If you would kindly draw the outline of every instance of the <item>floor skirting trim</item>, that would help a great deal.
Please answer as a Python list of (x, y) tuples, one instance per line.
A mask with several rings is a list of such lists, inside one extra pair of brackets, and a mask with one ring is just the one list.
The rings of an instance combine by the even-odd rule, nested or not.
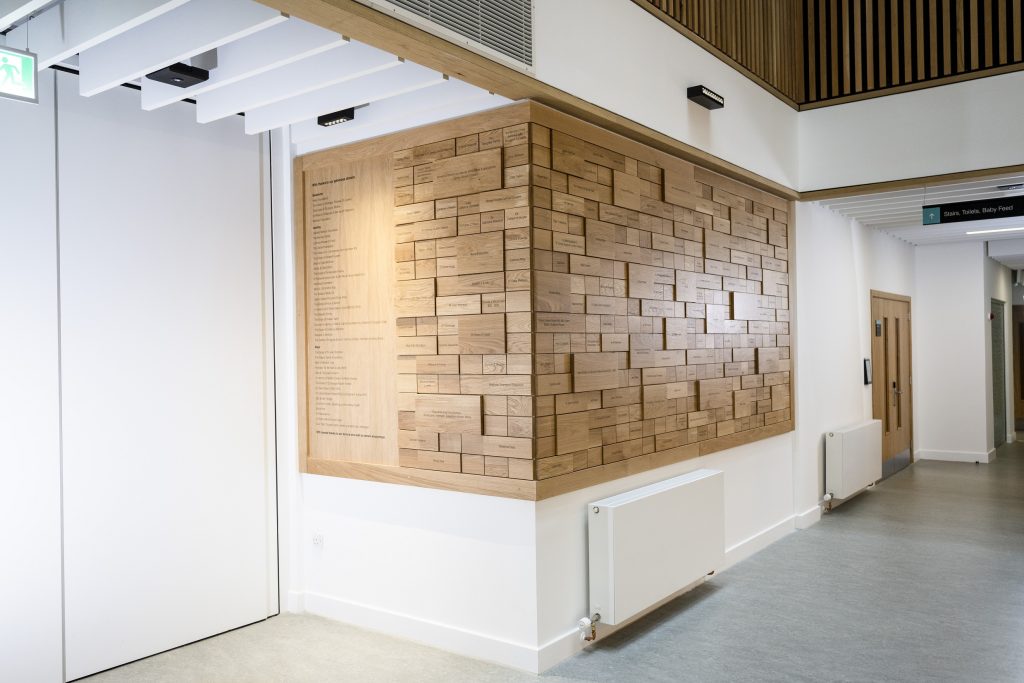
[(995, 451), (981, 452), (948, 451), (942, 450), (927, 450), (923, 449), (915, 452), (915, 460), (933, 460), (955, 462), (966, 462), (971, 463), (975, 462), (984, 463), (988, 463), (995, 459)]

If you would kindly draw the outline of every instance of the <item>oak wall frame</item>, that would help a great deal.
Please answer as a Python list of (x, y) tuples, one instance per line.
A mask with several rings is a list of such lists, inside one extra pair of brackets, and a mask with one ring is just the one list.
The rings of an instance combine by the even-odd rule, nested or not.
[[(305, 431), (308, 427), (306, 365), (305, 303), (302, 298), (306, 290), (303, 257), (305, 253), (304, 188), (303, 173), (330, 163), (331, 149), (295, 159), (295, 209), (298, 305), (297, 328), (300, 369), (298, 387), (300, 429), (299, 450), (303, 471), (368, 480), (408, 484), (533, 500), (545, 498), (698, 456), (708, 454), (790, 431), (795, 421), (791, 418), (766, 426), (694, 443), (677, 452), (659, 451), (539, 481), (499, 479), (445, 472), (398, 468), (311, 458)], [(383, 154), (448, 137), (456, 137), (469, 131), (496, 128), (528, 120), (625, 154), (656, 167), (670, 166), (678, 161), (671, 155), (533, 102), (521, 102), (497, 109), (341, 147), (346, 159)], [(789, 227), (788, 233), (789, 273), (793, 274), (794, 206), (791, 201), (739, 183), (698, 167), (695, 172), (702, 179), (724, 189), (735, 190), (788, 214)], [(790, 369), (790, 411), (793, 405), (794, 372)], [(791, 284), (789, 311), (793, 311), (794, 288)]]

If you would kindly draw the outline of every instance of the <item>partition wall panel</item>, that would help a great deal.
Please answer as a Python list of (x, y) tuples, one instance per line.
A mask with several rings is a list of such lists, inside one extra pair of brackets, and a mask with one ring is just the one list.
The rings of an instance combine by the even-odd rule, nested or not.
[(54, 73), (48, 71), (39, 75), (39, 105), (0, 99), (0, 121), (18, 134), (5, 135), (0, 190), (0, 371), (0, 536), (2, 543), (0, 567), (0, 601), (3, 605), (3, 625), (0, 629), (0, 681), (57, 681), (62, 677), (60, 465), (57, 286), (57, 239), (55, 201)]
[(59, 73), (59, 136), (61, 335), (64, 456), (64, 522), (66, 673), (72, 679), (265, 618), (275, 610), (268, 603), (269, 561), (277, 556), (267, 510), (273, 508), (273, 485), (267, 474), (272, 452), (267, 442), (265, 321), (259, 138), (244, 136), (240, 117), (197, 127), (192, 106), (184, 103), (155, 112), (139, 112), (136, 93), (120, 87), (92, 98), (79, 97), (76, 77)]

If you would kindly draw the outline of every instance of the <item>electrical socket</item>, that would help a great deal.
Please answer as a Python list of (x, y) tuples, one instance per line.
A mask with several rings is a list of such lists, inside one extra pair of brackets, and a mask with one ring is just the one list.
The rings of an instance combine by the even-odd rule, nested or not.
[(321, 533), (314, 533), (312, 537), (312, 541), (314, 546), (322, 547), (324, 543), (324, 535)]

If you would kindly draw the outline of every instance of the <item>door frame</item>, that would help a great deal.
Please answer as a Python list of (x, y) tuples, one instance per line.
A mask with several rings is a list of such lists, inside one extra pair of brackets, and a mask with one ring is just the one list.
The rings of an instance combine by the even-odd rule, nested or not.
[[(1007, 343), (1006, 335), (1007, 307), (1011, 306), (1010, 317), (1012, 333), (1012, 301), (1005, 301), (990, 295), (989, 300), (990, 330), (990, 340), (989, 344), (992, 354), (989, 371), (991, 376), (992, 384), (992, 391), (993, 447), (997, 448), (1010, 442), (1008, 436), (1012, 414), (1015, 423), (1015, 410), (1011, 413), (1010, 406), (1007, 400), (1008, 385), (1007, 380), (1007, 355), (1006, 351)], [(995, 398), (997, 394), (995, 364), (995, 332), (997, 328), (1001, 329), (1003, 339), (999, 349), (1002, 356), (1002, 376), (1000, 380), (1002, 384), (1003, 428), (1001, 435), (996, 433), (996, 403)], [(995, 312), (996, 308), (1000, 308), (1000, 325), (996, 326), (997, 322)], [(1014, 423), (1014, 433), (1017, 427)], [(996, 443), (1001, 439), (1003, 443)]]
[[(909, 405), (910, 409), (908, 426), (909, 430), (909, 455), (911, 464), (915, 462), (914, 435), (914, 405), (913, 382), (913, 324), (912, 301), (910, 296), (891, 293), (880, 290), (870, 289), (869, 294), (868, 308), (869, 318), (869, 352), (872, 356), (872, 364), (875, 363), (870, 340), (873, 333), (873, 320), (871, 314), (873, 298), (877, 298), (907, 303), (911, 324), (908, 330), (909, 368)], [(872, 385), (872, 405), (875, 388)]]
[(1024, 419), (1024, 383), (1022, 379), (1024, 372), (1024, 334), (1021, 334), (1021, 330), (1024, 325), (1024, 305), (1010, 303), (1010, 322), (1011, 332), (1010, 336), (1011, 346), (1011, 353), (1010, 370), (1012, 374), (1014, 431), (1016, 432), (1016, 419)]

